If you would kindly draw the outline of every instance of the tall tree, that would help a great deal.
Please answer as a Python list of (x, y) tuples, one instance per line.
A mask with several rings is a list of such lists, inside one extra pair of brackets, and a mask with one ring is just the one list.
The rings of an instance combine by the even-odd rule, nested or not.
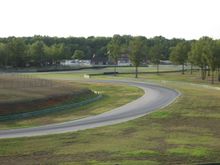
[(8, 56), (6, 44), (2, 43), (0, 43), (0, 65), (5, 66), (6, 67), (8, 63)]
[(110, 58), (114, 61), (114, 73), (116, 76), (116, 67), (118, 64), (118, 58), (120, 57), (121, 51), (122, 42), (121, 37), (120, 35), (114, 35), (113, 37), (107, 46), (108, 53)]
[(199, 66), (201, 69), (201, 75), (203, 81), (206, 77), (206, 70), (207, 62), (206, 58), (204, 54), (204, 48), (206, 43), (205, 38), (201, 38), (197, 41), (196, 41), (192, 44), (191, 51), (189, 54), (189, 58), (191, 62), (195, 65)]
[(161, 60), (163, 55), (162, 54), (162, 49), (160, 45), (158, 44), (155, 45), (150, 48), (149, 54), (150, 56), (150, 61), (157, 66), (157, 74), (159, 74), (159, 68), (160, 60)]
[(57, 67), (60, 60), (62, 60), (62, 57), (65, 51), (64, 52), (65, 48), (64, 50), (64, 46), (61, 42), (60, 44), (55, 44), (51, 46), (51, 50), (50, 50), (52, 54), (53, 63), (55, 63), (56, 67)]
[(45, 45), (44, 50), (45, 56), (46, 62), (47, 60), (46, 64), (52, 65), (53, 63), (53, 51), (51, 46), (49, 46)]
[(16, 67), (24, 67), (26, 65), (27, 59), (27, 45), (25, 44), (23, 39), (21, 38), (14, 38), (10, 39), (7, 45), (7, 48), (12, 61), (12, 65)]
[(85, 53), (81, 50), (75, 50), (73, 55), (72, 58), (75, 59), (81, 60), (85, 58)]
[(203, 37), (205, 38), (201, 38), (204, 40), (203, 55), (205, 57), (210, 70), (211, 70), (212, 73), (211, 80), (212, 85), (214, 82), (214, 73), (217, 67), (217, 59), (218, 61), (217, 55), (219, 54), (215, 54), (216, 44), (216, 43), (213, 39), (208, 37)]
[(30, 47), (30, 53), (34, 60), (36, 65), (42, 66), (46, 63), (45, 54), (45, 45), (43, 41), (37, 41), (33, 43)]
[(188, 57), (188, 62), (189, 62), (191, 66), (190, 67), (190, 73), (192, 76), (193, 70), (193, 66), (195, 65), (192, 57), (191, 51), (189, 51), (187, 55)]
[(190, 73), (192, 76), (193, 70), (193, 66), (196, 65), (196, 64), (193, 58), (192, 51), (192, 46), (195, 42), (197, 40), (190, 40), (192, 41), (188, 41), (190, 46), (190, 50), (187, 55), (188, 57), (187, 56), (188, 62), (189, 62), (191, 66), (190, 67)]
[(143, 37), (135, 37), (130, 41), (129, 46), (129, 58), (131, 62), (135, 68), (135, 78), (138, 78), (138, 68), (143, 60), (145, 56), (146, 50), (146, 45), (144, 40)]
[(214, 51), (215, 63), (218, 75), (218, 80), (220, 83), (220, 40), (218, 40), (214, 42), (216, 42), (216, 43)]
[(181, 42), (179, 43), (174, 47), (171, 48), (170, 59), (173, 63), (180, 65), (182, 65), (182, 74), (184, 74), (185, 67), (184, 69), (184, 67), (187, 62), (188, 56), (189, 50), (190, 52), (190, 47), (189, 43), (185, 42)]

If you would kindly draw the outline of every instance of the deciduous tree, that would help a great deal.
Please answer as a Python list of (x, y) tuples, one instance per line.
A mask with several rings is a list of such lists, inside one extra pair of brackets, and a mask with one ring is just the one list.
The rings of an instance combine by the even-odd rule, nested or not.
[(107, 46), (108, 53), (111, 60), (112, 59), (114, 62), (114, 73), (116, 76), (116, 67), (118, 64), (118, 58), (120, 57), (122, 48), (122, 43), (121, 36), (119, 35), (114, 35), (113, 37)]
[(174, 47), (171, 48), (170, 59), (173, 63), (180, 65), (182, 65), (182, 74), (184, 74), (184, 69), (185, 71), (184, 67), (187, 62), (188, 56), (188, 54), (190, 50), (190, 45), (186, 42), (181, 42), (179, 43)]
[(129, 58), (131, 62), (135, 68), (135, 78), (138, 78), (138, 68), (143, 61), (144, 57), (145, 57), (146, 49), (146, 45), (144, 40), (143, 37), (135, 37), (130, 41), (129, 48)]
[(150, 49), (149, 55), (150, 57), (150, 61), (157, 66), (157, 74), (159, 74), (159, 69), (160, 59), (161, 61), (163, 54), (162, 56), (162, 51), (161, 46), (157, 44), (157, 45), (152, 46)]
[(204, 48), (206, 44), (205, 38), (201, 38), (197, 41), (196, 41), (192, 44), (191, 51), (189, 54), (189, 58), (194, 65), (195, 63), (195, 65), (200, 67), (201, 69), (201, 76), (203, 81), (206, 77), (206, 69), (207, 63), (206, 58), (204, 54)]
[(75, 59), (81, 60), (85, 58), (85, 53), (81, 50), (75, 50), (73, 55), (72, 58)]

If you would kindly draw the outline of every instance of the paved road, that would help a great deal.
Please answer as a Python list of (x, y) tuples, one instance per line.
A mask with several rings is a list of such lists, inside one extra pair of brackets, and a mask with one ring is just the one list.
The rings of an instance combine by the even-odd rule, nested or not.
[(177, 91), (156, 85), (144, 82), (127, 81), (113, 80), (92, 80), (98, 82), (115, 83), (114, 84), (118, 83), (127, 84), (132, 86), (136, 86), (143, 89), (146, 93), (144, 95), (136, 100), (125, 105), (107, 112), (99, 115), (88, 117), (82, 119), (61, 123), (57, 124), (53, 124), (36, 127), (28, 128), (17, 129), (5, 130), (0, 130), (0, 138), (5, 138), (24, 137), (44, 135), (61, 133), (81, 130), (98, 127), (116, 124), (137, 118), (147, 114), (157, 109), (161, 108), (170, 104), (180, 95)]

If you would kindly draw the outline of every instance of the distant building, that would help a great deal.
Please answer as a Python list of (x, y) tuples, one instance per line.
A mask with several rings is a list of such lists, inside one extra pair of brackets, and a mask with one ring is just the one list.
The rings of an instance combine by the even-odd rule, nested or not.
[(129, 59), (128, 54), (123, 54), (119, 57), (118, 62), (118, 66), (131, 66), (131, 63)]
[(168, 65), (172, 65), (173, 63), (171, 61), (167, 60), (160, 60), (160, 64)]
[(60, 63), (60, 65), (67, 66), (90, 66), (91, 64), (91, 60), (62, 60)]
[(108, 65), (109, 64), (108, 57), (103, 56), (99, 56), (93, 55), (93, 57), (91, 61), (91, 64), (94, 65)]

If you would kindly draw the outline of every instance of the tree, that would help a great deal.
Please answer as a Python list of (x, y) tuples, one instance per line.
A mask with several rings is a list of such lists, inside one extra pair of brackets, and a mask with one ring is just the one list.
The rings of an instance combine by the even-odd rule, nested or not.
[(27, 59), (27, 45), (25, 44), (23, 39), (21, 38), (13, 38), (11, 39), (10, 39), (7, 45), (8, 52), (10, 57), (11, 57), (12, 65), (16, 67), (24, 67), (26, 65)]
[(190, 46), (190, 50), (187, 54), (187, 58), (189, 63), (190, 63), (191, 67), (190, 65), (190, 73), (192, 76), (193, 70), (193, 66), (196, 65), (193, 58), (192, 51), (192, 44), (196, 41), (194, 40), (190, 40), (192, 41), (188, 41)]
[(218, 40), (214, 42), (216, 42), (216, 43), (214, 51), (215, 62), (218, 75), (218, 81), (220, 81), (220, 40)]
[(169, 55), (170, 47), (174, 47), (175, 45), (174, 46), (171, 39), (169, 42), (169, 40), (162, 36), (156, 36), (152, 38), (151, 37), (150, 42), (152, 42), (152, 46), (151, 44), (152, 47), (156, 46), (156, 47), (160, 48), (160, 60), (162, 60), (169, 59)]
[(157, 74), (159, 74), (159, 67), (160, 61), (162, 57), (162, 51), (161, 46), (157, 44), (158, 45), (155, 45), (151, 47), (149, 53), (150, 57), (150, 61), (157, 66)]
[(218, 57), (217, 59), (218, 54), (216, 53), (215, 52), (216, 46), (216, 42), (211, 38), (207, 37), (203, 37), (202, 39), (204, 43), (203, 52), (203, 56), (205, 57), (210, 70), (211, 70), (212, 74), (211, 82), (213, 85), (214, 81), (214, 73), (217, 67), (217, 63)]
[(60, 43), (61, 44), (55, 44), (50, 47), (51, 51), (50, 49), (51, 56), (52, 54), (53, 64), (54, 62), (57, 68), (57, 66), (60, 60), (62, 60), (63, 54), (64, 56), (65, 49), (64, 48), (64, 44)]
[(189, 51), (187, 55), (188, 57), (188, 62), (189, 62), (191, 66), (190, 71), (191, 76), (193, 72), (193, 70), (194, 60), (193, 62), (191, 51)]
[[(0, 38), (1, 50), (6, 50), (6, 57), (1, 51), (1, 60), (0, 65), (14, 66), (15, 67), (20, 66), (24, 67), (28, 63), (34, 66), (44, 66), (48, 64), (58, 64), (60, 60), (66, 59), (70, 59), (73, 55), (76, 50), (80, 50), (84, 52), (85, 57), (84, 55), (83, 59), (90, 59), (95, 63), (101, 62), (106, 63), (111, 60), (115, 65), (114, 71), (115, 73), (119, 57), (123, 54), (128, 55), (128, 49), (130, 41), (133, 37), (129, 35), (115, 35), (112, 37), (94, 37), (92, 36), (87, 38), (81, 37), (67, 37), (69, 38), (60, 37), (62, 38), (45, 36), (24, 37), (14, 38), (16, 37)], [(144, 37), (142, 37), (145, 43), (148, 48), (146, 54), (145, 61), (151, 61), (152, 63), (157, 65), (157, 71), (159, 74), (159, 68), (160, 60), (168, 60), (170, 55), (171, 47), (176, 47), (177, 44), (184, 41), (183, 39), (167, 39), (161, 36), (151, 38), (147, 39)], [(190, 52), (188, 56), (189, 56), (189, 62), (194, 65), (201, 67), (202, 78), (206, 76), (207, 65), (209, 68), (211, 64), (208, 64), (207, 57), (204, 55), (200, 54), (200, 46), (202, 49), (203, 45), (196, 42), (192, 44), (196, 50)], [(192, 52), (196, 52), (197, 56), (196, 54)], [(216, 69), (218, 70), (218, 66)]]
[(33, 43), (30, 47), (30, 53), (35, 62), (35, 64), (40, 65), (38, 66), (43, 66), (45, 63), (46, 62), (45, 57), (45, 45), (43, 41), (37, 41)]
[(145, 56), (146, 51), (146, 47), (143, 37), (135, 37), (130, 41), (129, 46), (129, 58), (131, 62), (135, 68), (135, 78), (138, 78), (138, 68), (143, 60)]
[(97, 61), (103, 61), (103, 62), (108, 60), (109, 56), (107, 53), (107, 46), (111, 40), (111, 38), (109, 37), (95, 37), (91, 36), (86, 39), (86, 44), (85, 48), (87, 48), (82, 51), (84, 51), (86, 56), (85, 59), (91, 59), (91, 61), (95, 63)]
[(121, 51), (122, 42), (121, 37), (120, 35), (114, 35), (110, 42), (107, 46), (108, 53), (110, 58), (113, 59), (114, 63), (114, 75), (116, 75), (116, 67), (118, 64), (118, 58), (120, 57)]
[(6, 44), (2, 43), (0, 43), (0, 57), (1, 61), (0, 59), (0, 65), (5, 66), (6, 67), (8, 63), (8, 56)]
[(83, 51), (81, 50), (75, 50), (73, 55), (72, 58), (75, 59), (81, 60), (85, 58), (85, 55)]
[(56, 68), (60, 60), (64, 59), (65, 57), (65, 50), (66, 52), (64, 45), (65, 44), (54, 44), (50, 46), (44, 45), (44, 56), (46, 63), (47, 65), (47, 63), (51, 65), (55, 64)]
[(46, 64), (52, 65), (53, 63), (53, 51), (51, 47), (46, 45), (44, 47), (45, 58), (46, 60)]
[(186, 64), (188, 57), (188, 53), (190, 50), (190, 45), (186, 42), (181, 42), (179, 43), (174, 47), (171, 48), (170, 59), (173, 63), (180, 65), (182, 65), (182, 74), (184, 74), (184, 65)]
[(201, 38), (197, 41), (196, 41), (192, 44), (191, 51), (189, 54), (189, 58), (191, 62), (195, 65), (199, 66), (201, 69), (201, 77), (203, 81), (206, 77), (206, 68), (207, 64), (206, 57), (204, 55), (204, 48), (206, 43), (205, 38)]

